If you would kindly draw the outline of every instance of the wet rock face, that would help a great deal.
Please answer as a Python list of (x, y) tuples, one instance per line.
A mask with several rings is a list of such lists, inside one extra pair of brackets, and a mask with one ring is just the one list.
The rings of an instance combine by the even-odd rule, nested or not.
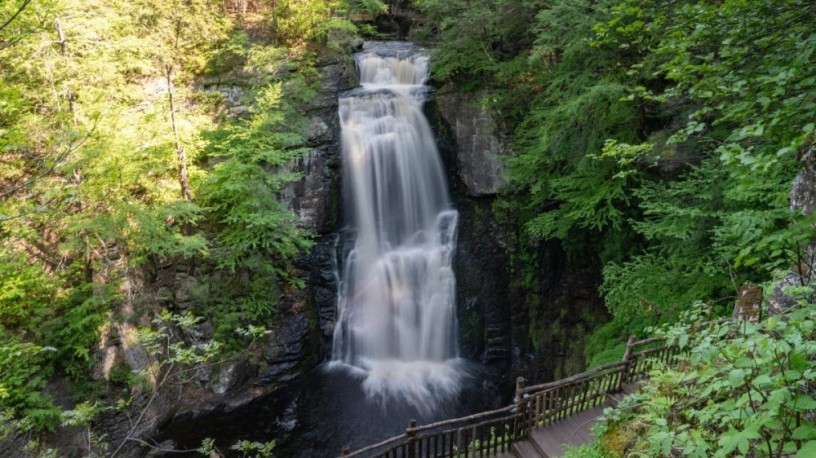
[(282, 199), (289, 209), (297, 215), (302, 226), (319, 234), (327, 234), (335, 230), (338, 222), (340, 151), (339, 134), (338, 103), (337, 94), (353, 87), (354, 81), (348, 72), (352, 70), (346, 62), (325, 62), (319, 69), (323, 80), (323, 85), (308, 110), (308, 125), (304, 134), (305, 144), (310, 150), (286, 166), (287, 170), (301, 175), (301, 179), (286, 186), (282, 193)]
[(456, 278), (457, 305), (460, 334), (460, 349), (464, 357), (478, 360), (501, 371), (509, 368), (512, 358), (512, 304), (517, 301), (511, 297), (510, 255), (500, 243), (502, 230), (497, 225), (490, 211), (490, 201), (477, 201), (459, 198), (456, 203), (462, 223), (459, 228), (458, 242), (454, 263)]
[(333, 233), (322, 238), (313, 249), (309, 261), (311, 268), (309, 283), (312, 307), (317, 316), (317, 331), (320, 337), (321, 360), (326, 360), (330, 355), (336, 317), (337, 283), (336, 266), (338, 242), (341, 237), (340, 233)]
[[(500, 146), (487, 150), (473, 151), (474, 142), (467, 143), (463, 152), (463, 138), (469, 135), (481, 136), (476, 145), (487, 136), (493, 136), (485, 142), (499, 141), (488, 129), (488, 120), (477, 109), (461, 107), (466, 104), (465, 97), (459, 94), (438, 95), (426, 104), (426, 113), (435, 131), (440, 151), (448, 173), (448, 181), (455, 207), (459, 213), (458, 241), (453, 266), (456, 277), (456, 300), (460, 353), (463, 357), (482, 362), (495, 374), (498, 381), (511, 378), (509, 373), (517, 356), (523, 352), (513, 346), (518, 324), (527, 321), (517, 315), (523, 301), (513, 287), (512, 258), (513, 232), (500, 223), (492, 207), (494, 200), (492, 196), (504, 182), (497, 152), (507, 150)], [(478, 155), (490, 155), (487, 165), (479, 163)], [(471, 133), (464, 135), (461, 126), (470, 126)], [(455, 122), (461, 127), (457, 133)]]
[(305, 314), (300, 313), (287, 316), (282, 322), (280, 326), (263, 350), (263, 357), (270, 365), (303, 359), (306, 342), (308, 338), (309, 326), (308, 319)]
[(481, 361), (495, 374), (495, 381), (511, 387), (516, 376), (521, 375), (535, 381), (546, 381), (584, 370), (584, 341), (591, 329), (607, 320), (608, 315), (597, 292), (600, 280), (593, 256), (569, 260), (558, 241), (525, 244), (517, 235), (513, 215), (500, 215), (494, 207), (495, 195), (505, 183), (501, 168), (502, 155), (513, 154), (503, 143), (490, 113), (472, 104), (481, 95), (439, 94), (427, 104), (426, 112), (437, 136), (455, 206), (461, 215), (454, 266), (457, 282), (456, 292), (461, 356)]
[(481, 98), (481, 94), (440, 93), (436, 99), (439, 112), (444, 120), (450, 127), (452, 139), (455, 143), (455, 166), (458, 177), (464, 185), (468, 195), (474, 197), (495, 195), (505, 184), (501, 157), (513, 153), (498, 136), (495, 118), (490, 111), (477, 105), (477, 101)]
[(265, 383), (286, 381), (293, 377), (301, 363), (310, 363), (311, 349), (309, 344), (311, 335), (307, 313), (295, 313), (285, 317), (275, 332), (268, 338), (263, 351), (263, 358), (268, 365), (260, 377), (261, 382)]
[(291, 169), (303, 176), (300, 180), (285, 187), (282, 198), (289, 208), (298, 218), (301, 225), (314, 232), (323, 233), (331, 231), (335, 222), (335, 217), (333, 213), (333, 198), (332, 194), (336, 173), (331, 168), (334, 157), (331, 145), (323, 145), (311, 150), (292, 162)]
[(797, 211), (801, 211), (806, 214), (812, 214), (816, 207), (816, 141), (812, 141), (802, 149), (801, 153), (802, 161), (802, 166), (792, 185), (791, 196), (791, 209)]
[(222, 367), (218, 375), (217, 381), (212, 386), (212, 391), (219, 395), (227, 393), (228, 391), (245, 383), (257, 374), (257, 366), (251, 362), (246, 360), (242, 360), (229, 363)]
[[(768, 312), (773, 315), (797, 304), (798, 299), (787, 292), (788, 289), (804, 286), (814, 286), (816, 261), (816, 244), (812, 243), (805, 247), (798, 265), (792, 266), (791, 270), (784, 278), (777, 282), (768, 300)], [(816, 210), (816, 140), (812, 139), (800, 149), (801, 166), (800, 170), (793, 182), (790, 195), (791, 201), (791, 210), (811, 214)], [(816, 300), (816, 291), (807, 298), (810, 301)]]

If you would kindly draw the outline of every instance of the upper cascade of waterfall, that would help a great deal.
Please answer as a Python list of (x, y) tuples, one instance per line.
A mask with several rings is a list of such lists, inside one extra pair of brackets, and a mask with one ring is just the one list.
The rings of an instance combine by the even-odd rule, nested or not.
[(354, 246), (340, 255), (339, 268), (338, 314), (334, 334), (333, 361), (367, 374), (363, 387), (374, 396), (398, 395), (416, 405), (429, 408), (440, 401), (439, 395), (452, 396), (458, 389), (457, 350), (455, 304), (455, 277), (452, 269), (458, 214), (451, 206), (444, 171), (430, 126), (422, 111), (430, 61), (423, 50), (409, 43), (391, 42), (368, 42), (355, 57), (362, 87), (341, 97), (339, 105), (342, 145), (344, 191), (348, 221), (355, 234)]
[(423, 85), (429, 75), (428, 56), (418, 54), (402, 57), (384, 57), (371, 52), (358, 55), (357, 64), (359, 69), (360, 81), (363, 86), (370, 85), (384, 86), (397, 85)]
[(385, 89), (408, 96), (413, 102), (420, 103), (424, 102), (424, 94), (428, 88), (425, 84), (430, 74), (430, 60), (424, 50), (410, 43), (398, 42), (365, 42), (362, 52), (355, 55), (355, 60), (358, 71), (360, 83), (364, 90), (372, 90)]

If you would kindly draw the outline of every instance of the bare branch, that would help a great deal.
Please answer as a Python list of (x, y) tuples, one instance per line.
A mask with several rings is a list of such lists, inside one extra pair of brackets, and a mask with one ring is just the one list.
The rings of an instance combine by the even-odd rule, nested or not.
[(94, 126), (89, 135), (76, 142), (70, 142), (65, 151), (61, 153), (50, 167), (38, 175), (31, 178), (27, 181), (10, 189), (0, 193), (0, 198), (4, 197), (28, 186), (54, 171), (59, 164), (72, 152), (77, 150), (88, 139), (97, 126)]
[(15, 20), (18, 15), (22, 13), (22, 12), (28, 5), (31, 1), (32, 0), (24, 0), (23, 4), (18, 9), (6, 22), (1, 25), (0, 26), (0, 31), (1, 31), (7, 27), (11, 22)]

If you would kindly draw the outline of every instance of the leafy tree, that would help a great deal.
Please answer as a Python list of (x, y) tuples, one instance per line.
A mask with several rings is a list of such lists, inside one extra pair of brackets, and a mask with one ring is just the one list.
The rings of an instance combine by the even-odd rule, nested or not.
[[(45, 386), (49, 372), (45, 363), (48, 353), (54, 351), (54, 348), (43, 347), (29, 343), (22, 343), (4, 333), (0, 337), (0, 413), (0, 429), (11, 431), (12, 426), (28, 430), (55, 426), (59, 416), (59, 411), (48, 396), (41, 394), (41, 390)], [(16, 422), (12, 415), (24, 418), (24, 422)], [(0, 436), (0, 440), (6, 439)]]
[[(230, 286), (248, 272), (252, 279), (244, 294), (232, 294), (238, 320), (219, 312), (220, 303), (199, 315), (224, 320), (214, 323), (220, 336), (250, 322), (269, 322), (283, 281), (289, 277), (289, 264), (308, 243), (306, 235), (279, 199), (280, 190), (296, 176), (284, 171), (289, 161), (303, 152), (297, 108), (314, 94), (313, 54), (302, 49), (274, 48), (253, 42), (226, 17), (220, 1), (204, 0), (170, 2), (81, 0), (76, 2), (30, 2), (19, 15), (20, 3), (5, 2), (0, 10), (0, 125), (0, 354), (18, 356), (3, 358), (0, 374), (2, 417), (17, 429), (51, 427), (59, 424), (49, 400), (40, 394), (50, 373), (58, 372), (79, 383), (87, 379), (100, 329), (121, 318), (113, 311), (125, 301), (123, 282), (151, 278), (161, 264), (195, 258), (206, 264), (211, 251), (225, 256), (212, 261), (227, 272), (220, 281)], [(197, 85), (203, 75), (214, 77), (232, 71), (245, 72), (254, 114), (248, 119), (225, 119), (220, 98)], [(65, 422), (86, 427), (90, 404)], [(96, 449), (91, 436), (87, 434), (88, 450)]]
[(152, 44), (148, 49), (162, 71), (166, 86), (170, 122), (178, 161), (180, 186), (182, 197), (188, 201), (193, 200), (189, 181), (187, 152), (180, 132), (175, 91), (176, 72), (185, 71), (188, 76), (201, 72), (205, 60), (204, 56), (224, 39), (228, 25), (227, 19), (217, 13), (221, 6), (221, 2), (213, 0), (193, 0), (157, 1), (147, 0), (135, 5), (142, 13), (139, 18), (141, 25), (149, 30)]
[(814, 42), (812, 2), (768, 0), (753, 2), (569, 1), (539, 2), (441, 2), (426, 0), (413, 2), (432, 19), (425, 32), (440, 40), (434, 52), (434, 77), (463, 89), (480, 89), (483, 102), (498, 109), (504, 116), (497, 127), (512, 135), (516, 156), (507, 160), (508, 189), (503, 204), (530, 240), (558, 239), (571, 255), (595, 253), (595, 263), (604, 275), (601, 291), (615, 319), (588, 347), (593, 352), (603, 351), (613, 329), (612, 348), (631, 332), (642, 333), (645, 326), (673, 319), (694, 299), (728, 300), (742, 282), (763, 280), (775, 269), (798, 263), (811, 236), (812, 218), (788, 210), (789, 187), (814, 129)]

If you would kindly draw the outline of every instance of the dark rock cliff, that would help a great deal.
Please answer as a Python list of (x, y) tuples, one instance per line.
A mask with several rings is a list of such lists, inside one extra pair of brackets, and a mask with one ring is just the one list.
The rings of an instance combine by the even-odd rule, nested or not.
[[(261, 377), (265, 382), (286, 380), (313, 367), (328, 355), (334, 325), (337, 282), (335, 275), (335, 249), (342, 220), (341, 212), (340, 165), (340, 131), (338, 115), (338, 94), (356, 86), (354, 64), (348, 59), (326, 59), (317, 65), (323, 82), (316, 99), (308, 109), (310, 120), (307, 140), (310, 150), (291, 165), (291, 170), (303, 176), (299, 181), (291, 184), (284, 192), (283, 198), (289, 208), (299, 217), (301, 224), (315, 235), (315, 243), (311, 251), (305, 254), (298, 263), (299, 275), (306, 285), (304, 289), (293, 291), (288, 301), (294, 303), (303, 303), (304, 307), (292, 307), (281, 324), (281, 329), (288, 337), (298, 351), (278, 357), (265, 357), (271, 368)], [(269, 342), (273, 346), (280, 346), (280, 342)]]
[(568, 259), (558, 241), (531, 243), (517, 233), (519, 229), (514, 216), (501, 211), (496, 204), (505, 185), (502, 157), (513, 154), (496, 120), (501, 117), (477, 104), (484, 94), (466, 94), (444, 87), (427, 106), (426, 111), (437, 134), (439, 145), (448, 170), (448, 177), (455, 206), (460, 213), (459, 238), (455, 263), (460, 342), (463, 356), (480, 361), (493, 370), (498, 380), (509, 386), (518, 374), (537, 381), (549, 380), (584, 369), (583, 343), (592, 328), (608, 319), (597, 291), (600, 279), (590, 259)]

